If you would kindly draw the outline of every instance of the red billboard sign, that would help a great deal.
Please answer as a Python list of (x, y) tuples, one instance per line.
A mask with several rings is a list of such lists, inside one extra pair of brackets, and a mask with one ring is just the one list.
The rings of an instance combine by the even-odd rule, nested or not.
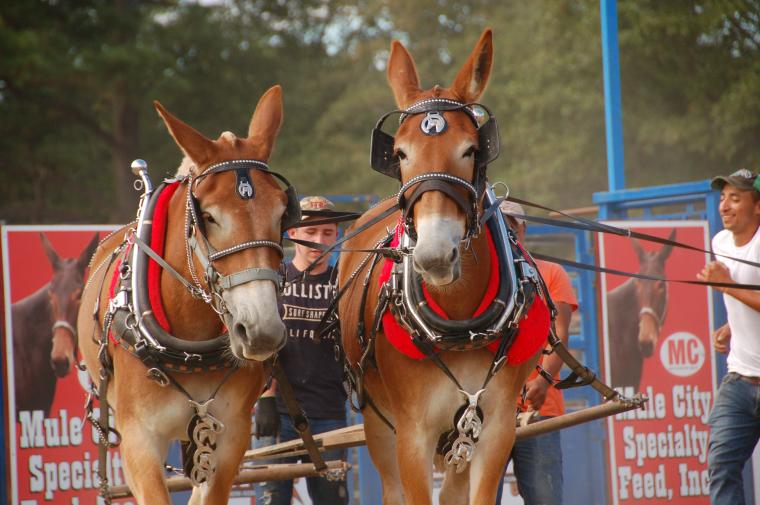
[[(710, 341), (712, 322), (711, 295), (709, 287), (630, 278), (602, 273), (600, 281), (603, 322), (604, 376), (608, 384), (626, 396), (640, 392), (650, 397), (646, 410), (632, 411), (608, 419), (609, 439), (609, 472), (612, 501), (615, 505), (630, 503), (708, 504), (707, 453), (709, 434), (708, 418), (716, 392), (715, 366)], [(707, 254), (624, 237), (599, 234), (598, 243), (600, 266), (673, 279), (696, 280), (695, 276), (710, 259)], [(707, 223), (690, 221), (664, 222), (626, 222), (607, 223), (706, 249), (710, 249)]]
[[(12, 504), (31, 505), (49, 503), (72, 505), (102, 503), (98, 496), (98, 434), (85, 419), (84, 403), (89, 384), (88, 374), (76, 368), (79, 357), (76, 348), (76, 319), (84, 276), (92, 251), (98, 240), (113, 230), (113, 226), (6, 226), (2, 228), (5, 325), (5, 364), (7, 391), (7, 439), (10, 484), (9, 497)], [(123, 468), (118, 450), (112, 449), (108, 455), (109, 482), (113, 485), (125, 485)], [(131, 504), (132, 500), (114, 500), (119, 504)]]

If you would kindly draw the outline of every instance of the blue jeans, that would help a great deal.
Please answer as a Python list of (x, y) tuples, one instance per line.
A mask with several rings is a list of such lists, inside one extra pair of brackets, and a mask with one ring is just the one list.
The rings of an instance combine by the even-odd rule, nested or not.
[[(314, 505), (348, 505), (348, 494), (346, 481), (329, 481), (322, 477), (307, 477), (306, 481), (309, 495)], [(280, 480), (268, 482), (258, 483), (255, 487), (256, 505), (290, 505), (292, 501), (293, 487), (293, 480)], [(348, 426), (345, 420), (326, 419), (310, 419), (309, 422), (312, 433), (318, 434)], [(281, 415), (279, 442), (284, 442), (300, 438), (288, 415)], [(346, 460), (346, 449), (322, 452), (322, 456), (325, 461), (334, 460)], [(266, 463), (295, 463), (300, 459), (306, 462), (311, 461), (307, 455), (301, 457), (279, 458)], [(258, 448), (276, 443), (275, 437), (263, 437), (254, 441), (254, 446)]]
[[(526, 505), (560, 505), (562, 501), (562, 490), (563, 486), (561, 441), (559, 430), (549, 433), (521, 440), (515, 443), (511, 454), (518, 490)], [(499, 486), (496, 503), (501, 504), (503, 482), (503, 478)], [(542, 416), (538, 419), (548, 419)]]
[(755, 446), (760, 438), (760, 385), (750, 383), (742, 380), (738, 374), (728, 373), (723, 379), (709, 419), (711, 431), (708, 453), (708, 466), (710, 485), (710, 499), (712, 505), (745, 505), (743, 487), (742, 470), (746, 462), (751, 456)]

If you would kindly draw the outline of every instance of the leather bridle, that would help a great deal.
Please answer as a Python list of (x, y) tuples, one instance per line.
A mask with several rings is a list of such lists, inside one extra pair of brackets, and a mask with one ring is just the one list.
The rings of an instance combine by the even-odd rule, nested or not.
[[(189, 176), (185, 217), (186, 256), (189, 270), (194, 282), (196, 292), (201, 298), (212, 306), (219, 315), (228, 313), (222, 297), (222, 291), (256, 280), (271, 280), (281, 291), (283, 283), (282, 277), (277, 270), (266, 267), (248, 268), (225, 276), (214, 267), (214, 262), (231, 255), (253, 248), (269, 248), (274, 250), (282, 259), (284, 252), (281, 244), (270, 240), (254, 240), (240, 243), (218, 251), (210, 242), (207, 237), (199, 203), (193, 191), (198, 183), (206, 177), (216, 174), (235, 170), (237, 175), (236, 189), (239, 197), (243, 199), (252, 198), (255, 193), (249, 174), (250, 170), (257, 170), (275, 177), (286, 185), (285, 191), (288, 199), (287, 206), (281, 227), (283, 231), (301, 220), (300, 209), (295, 189), (283, 175), (270, 171), (267, 163), (257, 160), (231, 160), (209, 166), (197, 177)], [(203, 267), (204, 277), (208, 290), (204, 288), (196, 272), (192, 256), (196, 257)], [(240, 187), (247, 189), (242, 193)]]
[[(466, 216), (467, 222), (464, 241), (480, 234), (481, 224), (479, 206), (485, 191), (487, 165), (498, 157), (499, 151), (498, 127), (494, 116), (486, 107), (478, 103), (465, 103), (450, 99), (433, 97), (421, 100), (404, 109), (393, 110), (383, 115), (377, 122), (372, 134), (371, 165), (376, 171), (400, 181), (401, 187), (397, 195), (398, 208), (402, 211), (403, 221), (408, 235), (415, 241), (417, 237), (413, 219), (413, 208), (425, 192), (432, 191), (442, 192), (454, 202)], [(423, 121), (433, 117), (442, 126), (432, 133), (422, 130), (428, 135), (442, 134), (446, 127), (445, 112), (464, 112), (476, 128), (478, 136), (478, 148), (475, 155), (473, 180), (471, 182), (445, 172), (435, 171), (420, 174), (405, 182), (401, 178), (399, 157), (394, 151), (395, 138), (382, 130), (383, 124), (390, 115), (399, 114), (399, 126), (411, 115), (428, 114)], [(405, 196), (408, 190), (413, 190), (409, 197)]]

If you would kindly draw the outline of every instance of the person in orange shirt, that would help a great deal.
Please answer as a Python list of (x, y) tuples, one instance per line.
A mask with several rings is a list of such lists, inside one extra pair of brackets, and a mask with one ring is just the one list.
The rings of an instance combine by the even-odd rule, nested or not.
[[(518, 490), (526, 505), (560, 505), (562, 501), (562, 457), (559, 430), (550, 433), (522, 440), (515, 443), (511, 456), (513, 463)], [(546, 284), (550, 296), (557, 308), (555, 327), (558, 336), (567, 346), (571, 314), (579, 307), (567, 272), (559, 264), (536, 260), (537, 267)], [(540, 419), (562, 415), (565, 411), (564, 403), (561, 391), (553, 387), (546, 378), (534, 371), (529, 377), (525, 385), (525, 397), (518, 407), (524, 411), (537, 411)], [(517, 203), (505, 201), (499, 206), (507, 223), (515, 232), (520, 242), (524, 243), (527, 226), (526, 221), (518, 216), (525, 216), (524, 209)], [(557, 353), (541, 356), (539, 364), (557, 381), (563, 363)], [(497, 504), (501, 503), (501, 486), (497, 496)]]

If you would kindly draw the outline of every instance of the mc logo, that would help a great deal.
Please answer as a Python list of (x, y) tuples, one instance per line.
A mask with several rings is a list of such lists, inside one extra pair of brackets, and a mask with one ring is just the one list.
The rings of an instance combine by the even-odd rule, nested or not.
[(660, 359), (664, 368), (674, 375), (682, 377), (691, 376), (700, 370), (705, 361), (705, 348), (701, 340), (693, 334), (686, 332), (677, 332), (670, 335), (665, 339), (660, 348)]

